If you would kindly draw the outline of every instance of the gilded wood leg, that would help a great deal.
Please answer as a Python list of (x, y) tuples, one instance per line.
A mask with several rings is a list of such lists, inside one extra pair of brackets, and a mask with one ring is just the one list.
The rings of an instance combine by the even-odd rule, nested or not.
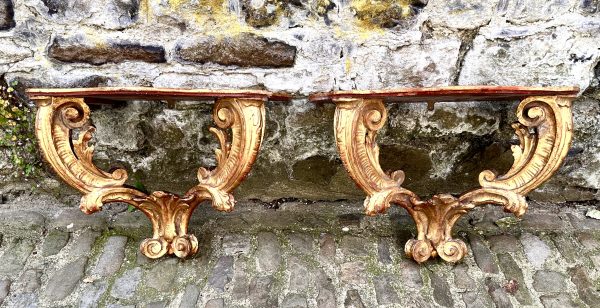
[(517, 110), (518, 123), (512, 124), (520, 140), (520, 146), (513, 146), (514, 164), (506, 174), (500, 175), (488, 170), (481, 173), (479, 179), (481, 187), (465, 193), (458, 198), (447, 194), (436, 195), (430, 200), (422, 201), (413, 193), (399, 186), (404, 178), (401, 170), (388, 175), (381, 170), (378, 160), (378, 149), (375, 139), (376, 132), (385, 124), (387, 114), (383, 103), (379, 100), (348, 99), (336, 101), (337, 106), (335, 120), (336, 141), (343, 163), (353, 179), (368, 194), (365, 203), (366, 214), (371, 215), (385, 211), (393, 202), (405, 208), (414, 219), (417, 227), (417, 239), (409, 240), (405, 247), (406, 254), (418, 262), (423, 262), (432, 257), (439, 256), (446, 261), (455, 262), (462, 260), (467, 251), (467, 245), (459, 239), (453, 239), (451, 235), (452, 227), (461, 216), (477, 205), (492, 204), (503, 206), (505, 211), (513, 213), (520, 217), (525, 213), (527, 206), (525, 195), (543, 183), (558, 170), (565, 158), (572, 138), (572, 130), (571, 97), (530, 97), (520, 103)]
[[(254, 162), (259, 149), (264, 131), (264, 101), (260, 99), (219, 99), (215, 105), (213, 117), (218, 127), (210, 129), (218, 138), (222, 148), (216, 150), (218, 167), (211, 171), (201, 167), (198, 173), (200, 183), (189, 191), (182, 197), (167, 192), (157, 191), (149, 195), (125, 185), (127, 178), (127, 172), (121, 168), (107, 174), (92, 163), (93, 147), (88, 145), (95, 128), (89, 125), (89, 109), (82, 98), (47, 98), (39, 106), (36, 122), (36, 132), (43, 155), (55, 171), (64, 181), (84, 194), (80, 206), (81, 210), (88, 214), (101, 210), (103, 204), (113, 202), (124, 202), (135, 206), (151, 220), (153, 227), (153, 236), (143, 241), (141, 245), (141, 252), (149, 258), (158, 258), (166, 254), (174, 254), (181, 259), (198, 251), (198, 242), (195, 236), (187, 233), (189, 219), (197, 205), (206, 200), (212, 200), (213, 206), (221, 211), (232, 211), (234, 204), (234, 199), (230, 192), (245, 178)], [(71, 140), (71, 134), (74, 129), (80, 130), (76, 139)], [(229, 129), (233, 132), (230, 141), (227, 133)]]

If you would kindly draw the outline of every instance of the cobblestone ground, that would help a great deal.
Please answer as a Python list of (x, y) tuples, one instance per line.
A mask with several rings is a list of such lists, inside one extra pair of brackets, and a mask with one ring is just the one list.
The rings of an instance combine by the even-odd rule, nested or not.
[(460, 220), (455, 231), (468, 244), (470, 251), (464, 262), (454, 265), (435, 260), (419, 265), (403, 256), (403, 244), (414, 234), (414, 224), (402, 209), (392, 209), (388, 214), (373, 218), (362, 215), (360, 202), (322, 202), (310, 203), (287, 201), (269, 204), (240, 202), (233, 213), (218, 213), (206, 206), (196, 210), (190, 229), (200, 240), (201, 251), (191, 259), (181, 260), (170, 257), (151, 261), (138, 253), (138, 244), (151, 232), (149, 221), (138, 211), (129, 213), (126, 206), (116, 204), (106, 208), (103, 212), (87, 216), (78, 211), (75, 198), (61, 201), (43, 196), (21, 196), (0, 205), (0, 301), (3, 307), (244, 307), (435, 307), (522, 307), (598, 307), (600, 300), (600, 222), (584, 215), (593, 205), (530, 204), (530, 210), (522, 221), (512, 218), (494, 206), (479, 208)]

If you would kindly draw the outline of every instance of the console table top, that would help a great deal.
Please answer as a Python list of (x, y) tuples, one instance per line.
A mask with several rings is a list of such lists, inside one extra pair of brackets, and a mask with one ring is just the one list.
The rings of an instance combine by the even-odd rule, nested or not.
[(161, 88), (143, 87), (94, 87), (92, 88), (33, 88), (26, 91), (31, 99), (42, 99), (50, 97), (66, 97), (89, 98), (98, 99), (94, 102), (107, 103), (111, 101), (117, 101), (143, 99), (175, 101), (180, 100), (198, 100), (224, 98), (246, 98), (283, 101), (290, 99), (290, 95), (283, 93), (277, 93), (261, 90), (226, 90), (192, 89)]
[(343, 99), (383, 99), (389, 102), (446, 102), (469, 101), (479, 101), (502, 100), (521, 99), (533, 96), (576, 96), (579, 91), (579, 87), (534, 87), (512, 86), (450, 86), (446, 87), (414, 88), (402, 88), (386, 90), (366, 91), (359, 90), (347, 91), (337, 91), (311, 94), (309, 99), (314, 102), (325, 102)]

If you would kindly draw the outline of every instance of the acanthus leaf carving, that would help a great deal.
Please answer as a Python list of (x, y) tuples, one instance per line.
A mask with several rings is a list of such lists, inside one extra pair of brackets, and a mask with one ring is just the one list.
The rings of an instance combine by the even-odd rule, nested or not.
[[(187, 191), (186, 196), (197, 195), (201, 198), (210, 198), (215, 209), (228, 212), (234, 209), (235, 202), (234, 197), (230, 193), (248, 174), (257, 156), (264, 133), (265, 112), (263, 100), (255, 99), (222, 99), (216, 102), (213, 113), (213, 118), (217, 127), (210, 130), (218, 139), (221, 148), (215, 150), (217, 158), (217, 166), (213, 171), (201, 167), (198, 172), (198, 185)], [(231, 140), (229, 140), (226, 130), (231, 130)]]

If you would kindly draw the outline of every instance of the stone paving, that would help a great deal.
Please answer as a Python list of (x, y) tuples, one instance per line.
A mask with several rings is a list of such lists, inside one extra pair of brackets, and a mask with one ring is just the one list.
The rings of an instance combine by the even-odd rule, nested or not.
[(595, 204), (532, 204), (523, 220), (514, 219), (493, 206), (479, 208), (461, 219), (455, 231), (469, 246), (469, 253), (462, 263), (454, 265), (435, 260), (419, 265), (403, 256), (403, 244), (414, 234), (414, 224), (402, 209), (392, 208), (387, 216), (369, 217), (362, 215), (360, 202), (305, 202), (285, 200), (274, 203), (240, 202), (233, 213), (219, 213), (206, 206), (197, 210), (191, 223), (191, 231), (199, 237), (200, 252), (187, 261), (170, 257), (151, 261), (138, 252), (138, 244), (151, 232), (149, 223), (140, 211), (129, 212), (126, 206), (118, 204), (106, 207), (103, 212), (87, 216), (78, 211), (76, 197), (68, 197), (60, 201), (45, 195), (23, 195), (14, 198), (4, 196), (0, 205), (0, 299), (3, 307), (376, 307), (597, 307), (600, 302), (600, 221), (584, 216)]

